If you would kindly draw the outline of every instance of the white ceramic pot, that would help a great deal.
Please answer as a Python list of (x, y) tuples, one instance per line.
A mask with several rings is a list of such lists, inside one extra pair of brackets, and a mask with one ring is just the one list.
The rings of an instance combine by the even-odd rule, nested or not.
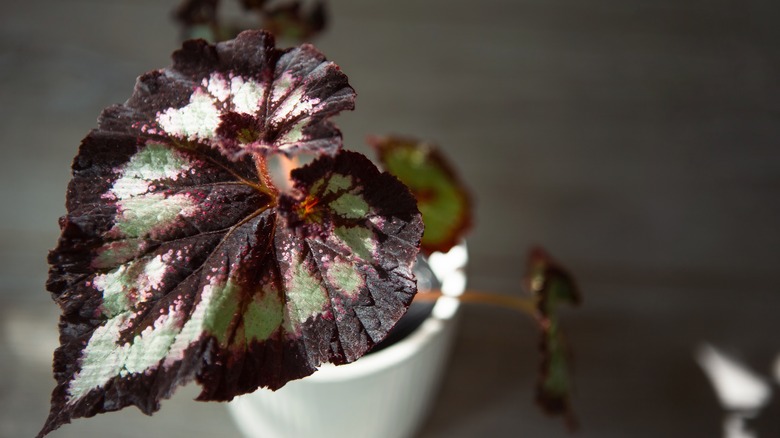
[(307, 378), (291, 382), (276, 392), (263, 389), (237, 398), (228, 404), (229, 410), (246, 438), (406, 438), (415, 433), (423, 421), (438, 390), (455, 331), (460, 302), (455, 297), (465, 290), (466, 247), (462, 244), (445, 254), (433, 253), (428, 260), (431, 270), (441, 283), (441, 289), (447, 295), (437, 300), (429, 317), (415, 330), (405, 338), (381, 350), (365, 356), (354, 363), (338, 366), (327, 364)]

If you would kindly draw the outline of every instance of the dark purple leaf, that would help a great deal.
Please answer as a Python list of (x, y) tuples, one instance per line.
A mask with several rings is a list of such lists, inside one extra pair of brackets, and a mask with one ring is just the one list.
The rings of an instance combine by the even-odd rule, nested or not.
[(325, 2), (321, 0), (240, 0), (241, 7), (247, 13), (238, 20), (229, 20), (221, 19), (219, 0), (184, 0), (174, 12), (175, 19), (180, 23), (183, 35), (189, 38), (201, 37), (210, 41), (220, 41), (232, 38), (242, 30), (257, 28), (263, 28), (278, 37), (288, 38), (299, 41), (307, 41), (321, 32), (326, 26), (327, 17)]
[(222, 41), (234, 38), (240, 32), (224, 28), (220, 23), (218, 18), (219, 0), (183, 0), (173, 12), (173, 17), (180, 25), (182, 40), (201, 38), (209, 42)]
[[(323, 156), (292, 174), (295, 190), (282, 196), (264, 181), (264, 153), (285, 149), (274, 144), (238, 153), (224, 147), (216, 136), (199, 136), (201, 124), (185, 137), (165, 130), (147, 117), (169, 113), (165, 105), (191, 101), (201, 82), (183, 77), (211, 77), (225, 65), (251, 79), (254, 66), (267, 73), (279, 70), (292, 78), (312, 76), (308, 66), (338, 74), (322, 77), (336, 82), (336, 87), (323, 83), (313, 88), (305, 81), (290, 90), (338, 90), (353, 96), (344, 76), (331, 64), (305, 60), (315, 49), (294, 50), (278, 58), (274, 69), (264, 71), (268, 57), (277, 53), (263, 33), (250, 33), (221, 48), (193, 42), (176, 54), (175, 68), (145, 75), (127, 104), (106, 109), (96, 130), (87, 135), (73, 164), (73, 178), (67, 190), (67, 215), (61, 219), (62, 236), (49, 257), (51, 268), (47, 287), (62, 310), (59, 347), (55, 353), (54, 372), (57, 385), (53, 393), (51, 412), (40, 437), (77, 417), (85, 417), (134, 405), (149, 415), (181, 384), (195, 379), (203, 386), (199, 400), (227, 400), (262, 386), (276, 389), (290, 380), (310, 375), (322, 362), (353, 362), (381, 340), (404, 312), (417, 289), (412, 271), (422, 232), (422, 222), (413, 197), (396, 178), (378, 171), (365, 156), (349, 152)], [(235, 118), (223, 117), (235, 126), (242, 126), (247, 112)], [(260, 120), (263, 111), (248, 114)], [(185, 84), (196, 84), (194, 94)]]
[(219, 0), (184, 0), (177, 8), (174, 12), (174, 18), (185, 26), (190, 26), (216, 23), (217, 11)]
[(313, 4), (306, 5), (304, 1), (288, 1), (281, 4), (266, 8), (263, 14), (263, 27), (279, 37), (290, 38), (296, 40), (305, 41), (310, 39), (322, 31), (325, 27), (327, 19), (325, 5), (323, 1), (314, 1)]

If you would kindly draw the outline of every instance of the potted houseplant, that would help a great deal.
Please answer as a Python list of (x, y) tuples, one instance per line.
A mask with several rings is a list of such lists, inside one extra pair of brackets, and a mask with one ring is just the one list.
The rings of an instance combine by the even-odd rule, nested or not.
[[(129, 101), (103, 111), (97, 127), (85, 137), (74, 163), (60, 242), (50, 255), (51, 270), (47, 286), (62, 309), (59, 346), (54, 359), (55, 386), (51, 411), (40, 437), (72, 420), (134, 405), (149, 415), (179, 386), (195, 379), (203, 388), (198, 400), (228, 400), (261, 387), (276, 389), (315, 372), (323, 363), (352, 363), (367, 353), (387, 335), (415, 297), (417, 286), (412, 272), (423, 235), (422, 207), (431, 193), (418, 190), (416, 198), (399, 179), (379, 170), (363, 155), (342, 150), (341, 135), (329, 117), (352, 108), (355, 94), (341, 70), (310, 45), (279, 51), (271, 34), (254, 30), (215, 46), (200, 40), (187, 42), (173, 57), (173, 66), (141, 76)], [(554, 313), (557, 302), (578, 300), (569, 276), (540, 252), (533, 253), (529, 286), (537, 295), (525, 302), (504, 303), (535, 315), (542, 324), (545, 356), (539, 392), (550, 409), (569, 413), (565, 356)], [(314, 154), (314, 161), (291, 172), (291, 190), (286, 190), (269, 175), (268, 162), (275, 155)], [(383, 158), (388, 169), (430, 148), (388, 139), (393, 154)], [(446, 238), (457, 244), (463, 225)], [(404, 163), (394, 171), (404, 181)], [(483, 301), (504, 301), (483, 294)]]

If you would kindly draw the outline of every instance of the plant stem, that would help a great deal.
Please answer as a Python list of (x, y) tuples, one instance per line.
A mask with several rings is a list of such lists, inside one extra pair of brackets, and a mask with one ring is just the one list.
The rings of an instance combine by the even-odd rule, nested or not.
[(278, 196), (278, 190), (274, 184), (268, 170), (267, 159), (265, 155), (257, 153), (254, 157), (255, 164), (260, 183), (259, 190), (268, 195), (275, 200)]
[[(531, 298), (519, 297), (488, 292), (471, 290), (466, 290), (462, 295), (450, 297), (460, 300), (462, 302), (468, 302), (492, 305), (518, 311), (536, 319), (538, 314), (536, 301)], [(445, 296), (441, 290), (431, 290), (417, 293), (414, 299), (416, 301), (434, 301), (440, 297)]]

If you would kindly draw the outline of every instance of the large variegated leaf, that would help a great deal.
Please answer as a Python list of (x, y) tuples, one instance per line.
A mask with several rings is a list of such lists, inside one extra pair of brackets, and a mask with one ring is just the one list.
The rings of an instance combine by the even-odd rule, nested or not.
[[(412, 270), (422, 232), (422, 222), (413, 197), (396, 178), (378, 171), (363, 155), (347, 152), (324, 156), (292, 173), (294, 191), (281, 195), (265, 181), (262, 154), (277, 147), (252, 148), (251, 152), (236, 154), (210, 136), (186, 138), (136, 129), (140, 106), (154, 107), (174, 94), (157, 95), (147, 80), (155, 74), (145, 76), (128, 105), (107, 109), (98, 126), (83, 142), (74, 163), (60, 241), (49, 257), (51, 268), (47, 287), (62, 310), (59, 347), (55, 353), (54, 372), (57, 384), (52, 396), (52, 410), (40, 436), (74, 419), (134, 405), (149, 415), (179, 386), (194, 379), (203, 387), (199, 400), (227, 400), (262, 386), (277, 389), (290, 380), (310, 375), (323, 362), (344, 363), (354, 361), (379, 342), (405, 311), (417, 289)], [(242, 66), (259, 54), (253, 51), (233, 53), (231, 63)], [(252, 33), (240, 37), (244, 45), (267, 41), (265, 34)], [(221, 53), (199, 43), (191, 43), (207, 53)], [(223, 65), (207, 57), (202, 65)], [(158, 79), (181, 75), (162, 71)]]
[(333, 154), (341, 148), (341, 134), (327, 118), (341, 111), (354, 109), (355, 94), (337, 65), (329, 61), (311, 45), (305, 45), (287, 50), (276, 50), (272, 35), (261, 31), (249, 31), (241, 34), (234, 40), (211, 45), (201, 40), (186, 41), (182, 49), (174, 53), (172, 67), (148, 73), (140, 77), (132, 97), (124, 104), (108, 108), (103, 114), (100, 128), (104, 131), (124, 133), (157, 141), (173, 142), (183, 145), (194, 143), (206, 145), (233, 159), (237, 159), (245, 154), (281, 152), (290, 155), (301, 151)]

